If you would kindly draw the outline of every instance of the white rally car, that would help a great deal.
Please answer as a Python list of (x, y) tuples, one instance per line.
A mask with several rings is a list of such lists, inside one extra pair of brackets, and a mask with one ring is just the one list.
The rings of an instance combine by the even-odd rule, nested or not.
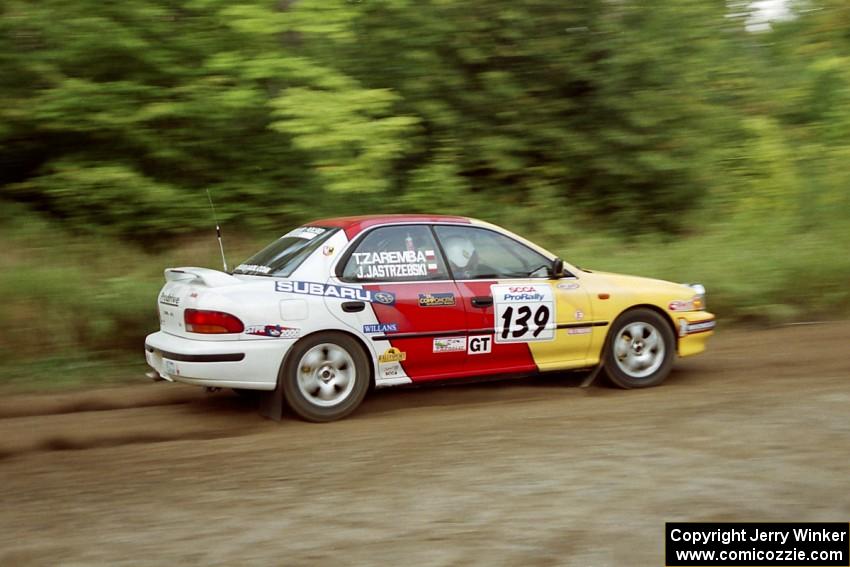
[(706, 310), (703, 287), (583, 270), (568, 264), (533, 243), (496, 226), (464, 217), (412, 215), (386, 215), (318, 220), (287, 233), (229, 273), (198, 267), (165, 269), (166, 283), (159, 295), (160, 330), (146, 337), (146, 359), (158, 378), (203, 386), (266, 391), (266, 414), (278, 414), (284, 403), (303, 419), (328, 422), (353, 412), (371, 387), (500, 375), (515, 376), (547, 371), (603, 367), (610, 381), (626, 389), (659, 384), (669, 372), (675, 357), (702, 353), (716, 321)]

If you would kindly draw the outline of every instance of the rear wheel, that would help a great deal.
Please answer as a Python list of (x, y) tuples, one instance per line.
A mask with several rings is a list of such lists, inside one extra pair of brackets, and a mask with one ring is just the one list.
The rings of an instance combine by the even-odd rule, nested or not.
[(668, 375), (673, 365), (675, 354), (675, 338), (672, 330), (664, 318), (652, 310), (640, 308), (626, 312), (616, 320), (607, 339), (604, 358), (605, 362), (604, 368), (609, 379), (614, 385), (628, 389), (654, 386), (660, 384)]
[(301, 340), (293, 348), (287, 359), (282, 378), (282, 384), (284, 397), (290, 408), (302, 419), (315, 422), (325, 422), (340, 419), (348, 415), (358, 407), (369, 389), (370, 379), (368, 360), (359, 343), (349, 336), (341, 333), (320, 333)]

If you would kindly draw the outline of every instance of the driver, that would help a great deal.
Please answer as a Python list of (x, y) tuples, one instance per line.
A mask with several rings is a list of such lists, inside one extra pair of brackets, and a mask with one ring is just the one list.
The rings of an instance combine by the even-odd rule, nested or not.
[(444, 246), (452, 271), (456, 279), (467, 279), (474, 278), (479, 271), (479, 258), (476, 250), (472, 243), (468, 238), (454, 235), (445, 239)]

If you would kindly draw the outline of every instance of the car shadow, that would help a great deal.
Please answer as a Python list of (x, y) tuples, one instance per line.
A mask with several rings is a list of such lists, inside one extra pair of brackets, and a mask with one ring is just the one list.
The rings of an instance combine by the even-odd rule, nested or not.
[[(590, 374), (589, 370), (567, 372), (555, 372), (525, 377), (483, 379), (437, 382), (376, 389), (368, 394), (363, 403), (349, 419), (358, 419), (412, 409), (470, 405), (515, 403), (538, 399), (543, 399), (569, 391), (572, 395), (590, 396), (601, 396), (622, 395), (628, 392), (609, 385), (602, 374), (598, 376), (590, 386), (581, 387)], [(259, 397), (242, 397), (228, 388), (214, 393), (202, 394), (185, 404), (189, 411), (200, 413), (214, 412), (220, 415), (234, 415), (258, 414)], [(673, 386), (678, 387), (687, 383), (689, 369), (676, 366), (661, 387)], [(290, 411), (284, 411), (284, 420), (295, 418)]]

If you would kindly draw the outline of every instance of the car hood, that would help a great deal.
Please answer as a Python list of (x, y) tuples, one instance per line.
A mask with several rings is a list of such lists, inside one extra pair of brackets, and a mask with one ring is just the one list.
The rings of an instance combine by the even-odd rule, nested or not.
[(672, 299), (688, 299), (694, 296), (694, 290), (684, 284), (671, 282), (664, 280), (629, 275), (606, 272), (591, 271), (582, 273), (582, 276), (601, 285), (606, 285), (633, 293), (658, 294), (668, 296)]

